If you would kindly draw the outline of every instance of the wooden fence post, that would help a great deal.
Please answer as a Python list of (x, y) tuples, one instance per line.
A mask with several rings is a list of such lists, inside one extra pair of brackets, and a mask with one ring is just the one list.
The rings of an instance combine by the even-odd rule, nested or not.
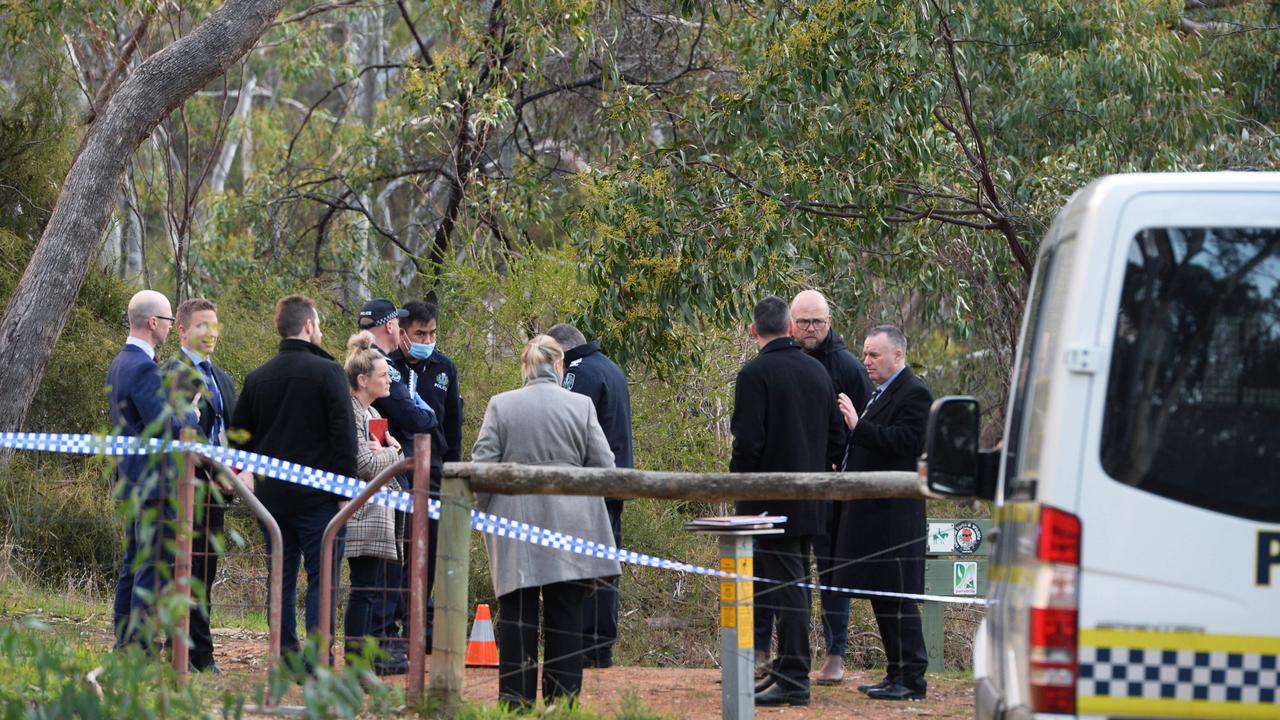
[(469, 481), (464, 477), (447, 477), (443, 479), (441, 491), (441, 512), (437, 544), (437, 566), (435, 614), (429, 697), (438, 703), (438, 709), (450, 718), (460, 705), (464, 684), (465, 658), (467, 646), (469, 557), (470, 553), (470, 514), (474, 503)]

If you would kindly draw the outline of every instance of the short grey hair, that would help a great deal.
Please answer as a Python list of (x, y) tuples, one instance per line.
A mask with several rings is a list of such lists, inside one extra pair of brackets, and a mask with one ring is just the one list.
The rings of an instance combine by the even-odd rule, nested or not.
[(907, 349), (907, 341), (905, 336), (901, 329), (896, 326), (887, 324), (872, 327), (866, 334), (865, 338), (870, 338), (876, 335), (883, 334), (886, 336), (892, 346), (902, 351), (905, 356)]
[(567, 351), (587, 343), (586, 339), (582, 332), (573, 325), (566, 323), (562, 323), (554, 326), (549, 329), (546, 334), (555, 340), (560, 345), (563, 350)]

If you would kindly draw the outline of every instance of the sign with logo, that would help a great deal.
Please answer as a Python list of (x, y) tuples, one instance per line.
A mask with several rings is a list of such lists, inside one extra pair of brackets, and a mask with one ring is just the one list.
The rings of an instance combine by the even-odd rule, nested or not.
[(952, 523), (928, 523), (927, 546), (927, 553), (950, 553), (955, 551), (955, 542), (954, 527)]
[(982, 543), (982, 532), (977, 523), (970, 521), (962, 521), (954, 524), (955, 542), (954, 550), (961, 554), (974, 554)]
[(953, 595), (960, 596), (976, 596), (978, 588), (978, 563), (974, 561), (955, 561), (953, 572)]

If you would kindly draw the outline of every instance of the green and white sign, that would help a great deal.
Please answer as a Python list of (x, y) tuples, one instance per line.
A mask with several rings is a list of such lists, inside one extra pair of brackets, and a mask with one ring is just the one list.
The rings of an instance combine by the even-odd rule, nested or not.
[(954, 563), (953, 578), (953, 595), (960, 596), (976, 596), (978, 587), (978, 563), (974, 561), (958, 561)]

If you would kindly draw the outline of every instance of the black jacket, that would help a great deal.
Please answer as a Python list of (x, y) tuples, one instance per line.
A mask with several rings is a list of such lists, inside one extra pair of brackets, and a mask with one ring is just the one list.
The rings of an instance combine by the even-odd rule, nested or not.
[(624, 373), (615, 363), (602, 353), (597, 342), (590, 342), (567, 351), (564, 358), (565, 370), (563, 386), (573, 392), (589, 397), (594, 404), (600, 424), (607, 438), (615, 459), (615, 468), (634, 468), (629, 387)]
[[(837, 557), (857, 562), (842, 564), (838, 561), (833, 584), (862, 589), (916, 593), (923, 592), (926, 522), (924, 500), (898, 499), (845, 501), (841, 507), (837, 541)], [(847, 465), (847, 471), (894, 470), (916, 472), (918, 459), (923, 451), (925, 428), (933, 399), (928, 387), (907, 368), (902, 372), (862, 416), (851, 434)]]
[[(737, 375), (731, 430), (734, 440), (729, 472), (827, 472), (843, 455), (845, 432), (836, 402), (834, 387), (822, 364), (807, 355), (793, 338), (785, 337), (770, 341)], [(785, 536), (821, 535), (826, 532), (827, 507), (822, 501), (738, 501), (737, 512), (741, 514), (769, 513), (788, 516)]]
[[(356, 477), (356, 439), (350, 391), (345, 371), (330, 355), (314, 344), (302, 340), (286, 339), (281, 341), (278, 355), (247, 375), (231, 424), (232, 429), (245, 431), (249, 436), (237, 447), (257, 453), (350, 477)], [(293, 483), (262, 477), (257, 480), (255, 494), (274, 515), (318, 508), (346, 497)]]
[(461, 460), (463, 416), (463, 403), (458, 382), (458, 373), (454, 362), (446, 355), (437, 350), (427, 360), (410, 363), (398, 348), (388, 355), (390, 362), (417, 394), (429, 404), (436, 413), (437, 428), (433, 433), (432, 462), (433, 468), (447, 462), (456, 462)]
[[(442, 438), (436, 431), (440, 424), (436, 414), (418, 407), (410, 394), (408, 374), (396, 365), (395, 358), (399, 353), (398, 349), (389, 354), (385, 354), (392, 369), (392, 381), (389, 395), (374, 401), (373, 406), (381, 416), (387, 419), (389, 431), (401, 445), (405, 457), (411, 457), (414, 453), (413, 437), (417, 434), (432, 434), (432, 465), (438, 465), (437, 457)], [(411, 481), (411, 475), (407, 474), (401, 478)]]
[(843, 393), (849, 396), (858, 410), (864, 408), (874, 388), (865, 367), (849, 349), (837, 332), (832, 328), (824, 341), (809, 354), (823, 364), (832, 380), (837, 394)]

